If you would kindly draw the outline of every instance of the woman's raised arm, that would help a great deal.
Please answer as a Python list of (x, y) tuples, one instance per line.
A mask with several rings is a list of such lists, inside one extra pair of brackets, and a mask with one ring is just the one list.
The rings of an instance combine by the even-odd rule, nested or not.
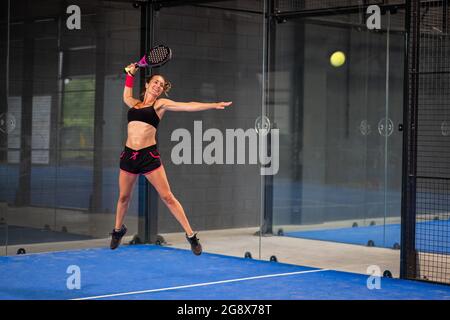
[(134, 82), (134, 76), (137, 70), (137, 69), (134, 64), (131, 64), (127, 67), (130, 68), (130, 72), (132, 75), (127, 74), (126, 79), (126, 81), (123, 93), (123, 100), (126, 105), (131, 108), (135, 106), (136, 104), (140, 102), (140, 100), (133, 98), (133, 90), (132, 90)]
[(195, 112), (213, 109), (224, 109), (232, 104), (232, 102), (219, 102), (211, 103), (189, 102), (178, 102), (163, 98), (164, 99), (160, 99), (161, 103), (161, 108), (165, 110), (172, 111), (176, 111)]

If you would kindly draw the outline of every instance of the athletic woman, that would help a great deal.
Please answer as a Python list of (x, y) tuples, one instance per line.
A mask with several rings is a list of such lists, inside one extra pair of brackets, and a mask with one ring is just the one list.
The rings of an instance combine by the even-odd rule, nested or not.
[(197, 236), (192, 229), (182, 206), (172, 193), (167, 178), (166, 173), (161, 161), (156, 142), (156, 133), (159, 123), (166, 111), (185, 111), (190, 112), (214, 109), (223, 109), (231, 104), (231, 102), (208, 103), (190, 102), (177, 102), (164, 98), (159, 98), (162, 93), (167, 93), (172, 86), (162, 75), (153, 75), (146, 81), (143, 101), (133, 98), (132, 90), (135, 74), (137, 70), (134, 64), (130, 64), (123, 94), (123, 101), (129, 107), (128, 114), (128, 134), (125, 147), (120, 156), (119, 191), (119, 198), (117, 204), (115, 227), (111, 234), (111, 249), (116, 249), (120, 244), (122, 237), (127, 233), (127, 228), (123, 222), (132, 197), (134, 186), (139, 175), (143, 174), (156, 190), (163, 202), (181, 225), (186, 234), (186, 238), (190, 244), (194, 255), (201, 255), (202, 247)]

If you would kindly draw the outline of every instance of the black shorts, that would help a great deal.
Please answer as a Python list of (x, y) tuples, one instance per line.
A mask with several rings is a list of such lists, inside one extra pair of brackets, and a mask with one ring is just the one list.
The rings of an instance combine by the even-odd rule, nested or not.
[(153, 145), (139, 150), (134, 150), (125, 146), (125, 147), (120, 156), (120, 169), (128, 173), (137, 175), (142, 174), (148, 174), (153, 171), (161, 167), (160, 155), (157, 149), (157, 145)]

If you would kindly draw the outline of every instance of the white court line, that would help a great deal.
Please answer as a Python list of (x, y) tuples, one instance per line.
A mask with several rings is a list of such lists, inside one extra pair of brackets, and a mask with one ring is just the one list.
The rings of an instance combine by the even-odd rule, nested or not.
[(236, 282), (243, 281), (266, 278), (286, 276), (301, 274), (321, 272), (325, 271), (329, 271), (331, 269), (320, 269), (316, 270), (301, 271), (288, 273), (272, 274), (259, 276), (236, 279), (225, 280), (212, 282), (203, 283), (172, 287), (164, 288), (147, 290), (131, 292), (112, 294), (107, 295), (95, 296), (81, 298), (71, 299), (72, 300), (85, 300), (96, 299), (121, 296), (141, 294), (148, 293), (165, 291), (197, 287), (213, 285), (219, 284)]

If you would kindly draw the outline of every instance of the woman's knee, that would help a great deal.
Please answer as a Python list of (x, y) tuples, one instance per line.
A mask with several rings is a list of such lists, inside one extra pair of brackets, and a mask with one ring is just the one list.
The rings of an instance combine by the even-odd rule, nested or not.
[(124, 204), (129, 204), (129, 203), (131, 199), (131, 195), (129, 194), (120, 194), (119, 197), (119, 203)]
[(168, 205), (174, 204), (176, 201), (176, 199), (172, 192), (168, 191), (170, 192), (166, 192), (162, 194), (160, 194), (160, 196), (161, 200)]

